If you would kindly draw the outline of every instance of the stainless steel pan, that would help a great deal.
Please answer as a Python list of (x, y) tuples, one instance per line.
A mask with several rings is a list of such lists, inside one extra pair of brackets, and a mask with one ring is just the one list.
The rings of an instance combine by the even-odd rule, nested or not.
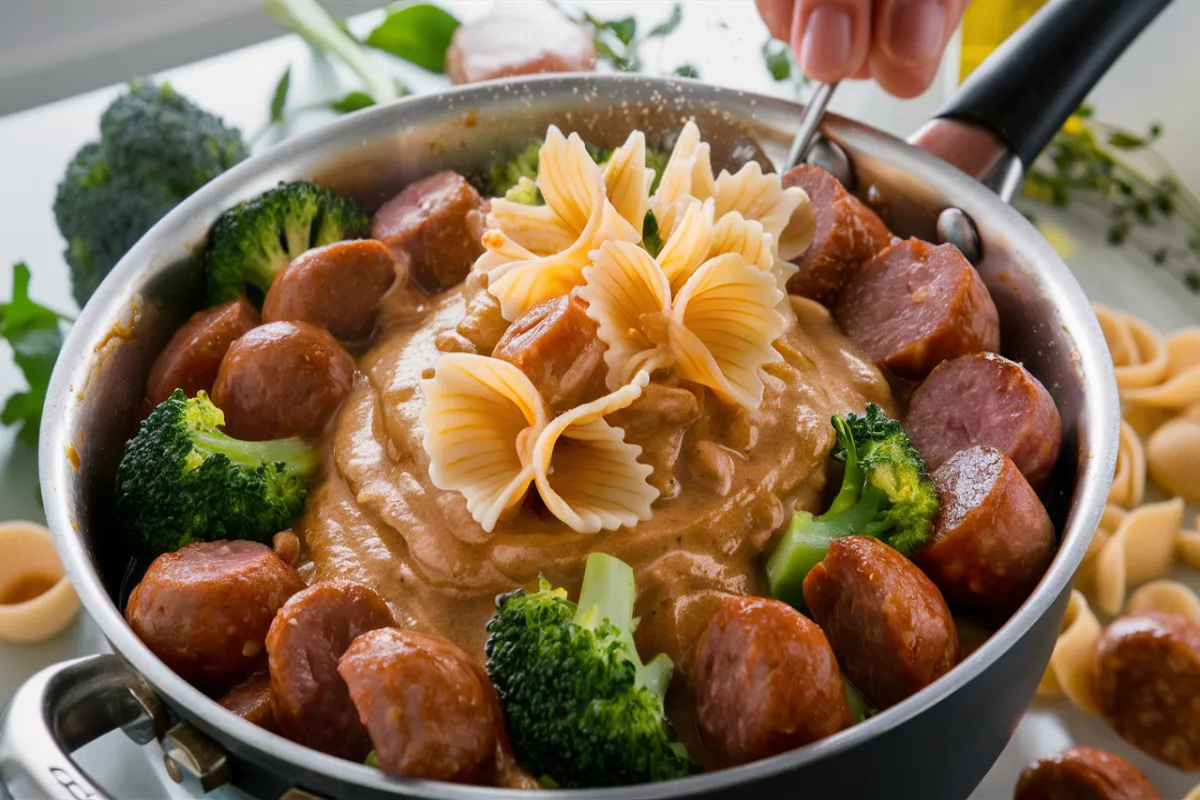
[[(41, 483), (49, 524), (80, 598), (117, 653), (51, 666), (17, 691), (0, 722), (0, 786), (16, 797), (107, 798), (71, 761), (69, 751), (118, 726), (138, 742), (162, 741), (171, 775), (201, 791), (237, 796), (229, 787), (259, 798), (412, 796), (461, 799), (496, 795), (494, 790), (391, 778), (376, 770), (309, 750), (233, 716), (164, 667), (126, 626), (121, 611), (126, 558), (111, 527), (110, 498), (114, 470), (133, 423), (149, 365), (172, 331), (202, 301), (196, 249), (220, 211), (283, 180), (314, 178), (373, 207), (412, 180), (444, 168), (480, 170), (498, 150), (517, 146), (554, 123), (602, 143), (616, 144), (633, 128), (644, 129), (653, 143), (694, 115), (714, 149), (714, 164), (749, 153), (782, 161), (801, 108), (783, 100), (686, 81), (623, 75), (578, 75), (480, 85), (369, 109), (270, 150), (218, 178), (169, 214), (122, 260), (85, 309), (67, 341), (54, 374), (41, 435)], [(1118, 54), (1168, 0), (1055, 0), (981, 69), (941, 115), (908, 144), (850, 120), (827, 117), (812, 156), (838, 171), (901, 235), (954, 241), (972, 255), (1001, 312), (1004, 354), (1022, 361), (1049, 387), (1064, 417), (1065, 447), (1047, 499), (1062, 540), (1055, 560), (1032, 596), (988, 641), (948, 675), (896, 707), (823, 741), (764, 761), (675, 782), (588, 792), (598, 798), (665, 797), (753, 792), (784, 796), (963, 800), (1000, 753), (1028, 704), (1058, 634), (1071, 580), (1100, 517), (1114, 472), (1119, 414), (1111, 361), (1087, 299), (1054, 251), (1006, 201), (1029, 162)]]

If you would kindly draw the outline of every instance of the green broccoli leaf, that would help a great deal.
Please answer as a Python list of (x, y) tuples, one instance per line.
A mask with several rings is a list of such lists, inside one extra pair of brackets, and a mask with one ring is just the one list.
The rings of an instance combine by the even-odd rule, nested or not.
[(663, 243), (656, 218), (653, 211), (647, 210), (644, 218), (643, 227), (643, 246), (651, 256), (657, 258), (662, 249)]
[(437, 73), (444, 73), (446, 54), (454, 32), (460, 24), (459, 20), (445, 10), (430, 4), (417, 4), (404, 7), (390, 13), (384, 21), (368, 35), (365, 43)]
[(360, 91), (351, 91), (342, 97), (328, 103), (328, 108), (340, 114), (346, 114), (366, 108), (375, 104), (374, 99), (367, 93)]
[(10, 396), (0, 416), (0, 423), (10, 426), (18, 426), (18, 439), (30, 445), (36, 444), (43, 408), (52, 371), (63, 342), (63, 323), (71, 319), (31, 300), (29, 296), (30, 271), (24, 263), (14, 265), (12, 299), (6, 303), (0, 303), (0, 336), (12, 346), (14, 361), (23, 374), (29, 389)]
[(663, 22), (651, 29), (646, 36), (647, 38), (660, 37), (664, 37), (675, 31), (682, 20), (682, 7), (680, 3), (674, 3), (669, 17)]
[(290, 64), (278, 81), (274, 91), (270, 107), (270, 122), (275, 123), (282, 121), (285, 107), (290, 86)]

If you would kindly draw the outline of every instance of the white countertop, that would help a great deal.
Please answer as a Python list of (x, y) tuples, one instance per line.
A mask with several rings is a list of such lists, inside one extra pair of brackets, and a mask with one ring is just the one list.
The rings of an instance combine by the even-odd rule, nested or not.
[[(61, 241), (51, 211), (55, 187), (69, 159), (82, 144), (96, 137), (99, 115), (121, 88), (111, 87), (0, 119), (0, 299), (7, 299), (11, 289), (11, 264), (24, 259), (33, 271), (32, 296), (42, 302), (74, 315)], [(285, 67), (292, 65), (292, 104), (336, 97), (357, 85), (341, 70), (316, 57), (299, 39), (285, 37), (167, 72), (162, 76), (184, 95), (252, 135), (265, 122), (272, 89)], [(1166, 330), (1200, 321), (1200, 303), (1175, 280), (1136, 255), (1104, 245), (1102, 221), (1093, 215), (1037, 209), (1039, 216), (1053, 221), (1074, 238), (1078, 251), (1067, 259), (1091, 298), (1148, 316)], [(772, 83), (758, 54), (766, 33), (748, 0), (715, 0), (687, 5), (682, 26), (661, 49), (647, 48), (646, 63), (661, 64), (665, 72), (686, 61), (697, 64), (705, 81), (790, 96), (791, 86)], [(925, 121), (952, 89), (956, 72), (951, 65), (924, 97), (906, 103), (890, 98), (868, 84), (848, 84), (839, 90), (834, 109), (903, 136)], [(51, 642), (31, 647), (0, 644), (0, 703), (32, 672), (55, 661), (104, 649), (104, 640), (84, 612), (68, 630)], [(85, 764), (105, 783), (129, 798), (163, 796), (153, 772), (162, 773), (156, 758), (129, 758), (135, 747), (117, 733), (86, 749)], [(12, 430), (0, 428), (0, 519), (43, 519), (37, 492), (36, 457), (30, 448), (14, 444)], [(1009, 798), (1016, 773), (1031, 758), (1061, 747), (1040, 734), (1032, 739), (1020, 732), (1041, 721), (1030, 717), (973, 799)], [(629, 12), (650, 26), (667, 15), (671, 5), (663, 0), (604, 3), (603, 13), (611, 18)], [(445, 80), (382, 55), (379, 59), (417, 91), (437, 89)], [(0, 402), (23, 385), (4, 344), (0, 342)], [(488, 12), (493, 2), (443, 2), (464, 20)], [(322, 124), (332, 117), (314, 113), (301, 119), (293, 131)], [(374, 14), (355, 19), (355, 27), (369, 29)], [(121, 757), (107, 758), (108, 748)]]

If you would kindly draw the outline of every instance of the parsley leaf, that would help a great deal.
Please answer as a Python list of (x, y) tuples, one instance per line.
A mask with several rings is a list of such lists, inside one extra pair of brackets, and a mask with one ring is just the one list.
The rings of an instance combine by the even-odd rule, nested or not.
[(421, 3), (407, 6), (391, 12), (384, 21), (367, 36), (365, 44), (382, 50), (436, 73), (444, 73), (446, 56), (453, 34), (460, 24), (458, 19), (446, 11), (434, 5)]
[(24, 263), (17, 263), (13, 270), (13, 290), (11, 302), (0, 303), (0, 336), (12, 346), (14, 362), (22, 372), (28, 385), (28, 389), (10, 396), (0, 415), (0, 424), (19, 427), (18, 438), (28, 444), (36, 444), (42, 412), (53, 367), (63, 343), (63, 322), (70, 322), (68, 318), (31, 300), (28, 294), (30, 271)]
[(275, 88), (270, 106), (270, 122), (277, 123), (283, 120), (285, 106), (290, 87), (290, 64), (279, 80)]

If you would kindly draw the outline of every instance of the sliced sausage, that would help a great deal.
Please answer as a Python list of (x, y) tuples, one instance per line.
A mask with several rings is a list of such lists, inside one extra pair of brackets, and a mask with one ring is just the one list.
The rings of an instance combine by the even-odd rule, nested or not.
[(354, 640), (339, 662), (338, 671), (348, 688), (362, 723), (368, 731), (383, 771), (409, 777), (470, 783), (489, 781), (494, 776), (497, 740), (493, 706), (468, 655), (445, 639), (412, 631), (387, 628), (366, 633)]
[(606, 369), (603, 356), (607, 346), (599, 339), (597, 324), (587, 315), (585, 303), (572, 294), (558, 297), (538, 303), (516, 319), (493, 349), (492, 357), (506, 361), (520, 368), (538, 389), (546, 403), (557, 413), (604, 394)]
[(510, 789), (539, 789), (544, 788), (540, 781), (522, 767), (516, 759), (508, 732), (503, 707), (485, 668), (477, 661), (470, 659), (469, 663), (478, 678), (486, 696), (491, 712), (496, 733), (495, 768), (494, 782), (498, 787)]
[(218, 700), (219, 704), (233, 713), (260, 727), (273, 732), (278, 732), (271, 706), (269, 677), (265, 672), (254, 675), (232, 688)]
[(1161, 796), (1143, 774), (1128, 761), (1110, 752), (1093, 747), (1080, 746), (1068, 748), (1052, 757), (1035, 761), (1021, 773), (1012, 800), (1161, 800)]
[(999, 350), (999, 319), (997, 309), (976, 270), (952, 244), (934, 246), (913, 237), (886, 249), (867, 262), (847, 284), (833, 307), (835, 322), (868, 358), (908, 380), (920, 380), (944, 360), (973, 353)]
[(638, 461), (652, 467), (653, 471), (648, 480), (659, 491), (664, 499), (676, 496), (681, 488), (676, 469), (684, 437), (701, 416), (699, 401), (695, 393), (686, 388), (653, 381), (646, 386), (641, 394), (631, 405), (608, 416), (607, 421), (623, 430), (625, 441), (643, 448)]
[(960, 653), (958, 634), (950, 610), (936, 586), (905, 557), (879, 540), (860, 536), (849, 536), (833, 540), (823, 561), (811, 570), (803, 584), (803, 596), (812, 616), (828, 638), (843, 672), (860, 691), (880, 709), (895, 705), (936, 680), (957, 664)]
[(1154, 757), (1185, 771), (1200, 768), (1200, 667), (1200, 625), (1181, 616), (1162, 612), (1147, 612), (1119, 618), (1106, 628), (1094, 647), (1091, 674), (1092, 689), (1101, 714), (1111, 727), (1128, 742)]
[(465, 84), (526, 74), (593, 71), (596, 63), (596, 52), (592, 40), (581, 27), (557, 14), (533, 14), (508, 11), (498, 11), (459, 26), (455, 31), (446, 54), (446, 71), (454, 84)]
[(705, 743), (724, 765), (737, 765), (774, 755), (836, 733), (852, 724), (852, 714), (836, 659), (822, 631), (803, 615), (780, 601), (756, 597), (727, 597), (700, 636), (692, 669), (699, 727)]
[(207, 691), (223, 691), (263, 667), (264, 640), (277, 610), (294, 594), (305, 588), (299, 574), (265, 545), (247, 541), (216, 541), (191, 544), (155, 559), (129, 598), (124, 614), (132, 629), (154, 654), (191, 684)]
[(231, 344), (260, 323), (258, 311), (244, 298), (239, 298), (216, 307), (197, 312), (174, 335), (152, 365), (147, 382), (146, 395), (147, 404), (151, 409), (166, 400), (175, 389), (181, 389), (190, 397), (194, 397), (199, 391), (212, 392), (221, 362)]
[(387, 605), (373, 589), (356, 583), (332, 581), (317, 583), (296, 595), (277, 613), (266, 638), (273, 712), (280, 729), (288, 738), (323, 752), (361, 762), (371, 750), (371, 741), (361, 722), (346, 685), (338, 674), (338, 660), (357, 637), (369, 631), (395, 625), (394, 619)]
[(458, 284), (466, 277), (474, 260), (484, 251), (480, 242), (482, 223), (479, 195), (463, 176), (451, 171), (442, 171), (411, 184), (377, 211), (372, 221), (371, 235), (388, 247), (395, 261), (409, 266), (411, 276), (419, 287), (429, 292), (436, 292)]
[(912, 393), (904, 429), (931, 469), (935, 470), (957, 452), (975, 446), (993, 447), (1012, 459), (1035, 491), (1043, 487), (1057, 462), (1062, 440), (1062, 422), (1053, 399), (1043, 385), (1021, 365), (993, 353), (982, 353), (960, 357), (941, 365)]
[(370, 336), (374, 329), (379, 302), (391, 286), (395, 277), (395, 265), (388, 249), (375, 239), (338, 242), (306, 251), (296, 258), (274, 279), (263, 303), (262, 317), (265, 322), (290, 320), (309, 322), (326, 330), (339, 340), (360, 341)]
[(222, 362), (213, 390), (212, 400), (225, 414), (225, 430), (229, 435), (246, 440), (266, 440), (316, 433), (324, 426), (350, 389), (355, 368), (353, 359), (327, 331), (306, 322), (274, 322), (259, 326), (232, 343)]
[(1056, 542), (1053, 525), (1039, 498), (1010, 458), (992, 448), (974, 447), (955, 454), (932, 474), (941, 504), (930, 540), (914, 559), (950, 602), (991, 614), (1008, 615), (1024, 601), (1051, 562)]
[(828, 304), (832, 302), (850, 278), (856, 274), (862, 264), (890, 245), (893, 234), (878, 216), (853, 195), (848, 192), (832, 174), (820, 167), (801, 164), (782, 175), (783, 187), (799, 186), (808, 194), (815, 221), (815, 231), (811, 246), (795, 263), (800, 271), (788, 282), (788, 291)]

